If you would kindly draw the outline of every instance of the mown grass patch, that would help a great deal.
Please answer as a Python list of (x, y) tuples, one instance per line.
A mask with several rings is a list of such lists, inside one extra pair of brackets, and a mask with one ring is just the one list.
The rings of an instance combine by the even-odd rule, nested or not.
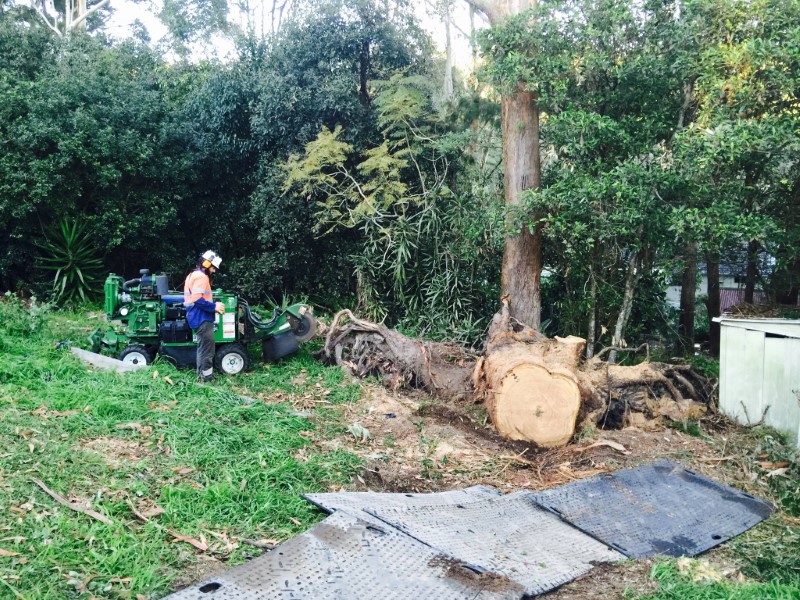
[[(266, 368), (257, 364), (253, 373), (218, 380), (217, 385), (198, 385), (191, 371), (180, 371), (161, 361), (148, 370), (121, 375), (86, 368), (66, 348), (54, 349), (58, 341), (80, 342), (96, 322), (77, 314), (53, 313), (34, 328), (26, 326), (3, 330), (0, 370), (0, 550), (0, 597), (43, 598), (113, 598), (160, 597), (171, 591), (171, 583), (185, 569), (200, 562), (200, 550), (172, 535), (185, 536), (210, 547), (201, 554), (232, 564), (261, 552), (241, 540), (283, 540), (300, 532), (322, 517), (299, 493), (320, 491), (349, 482), (359, 468), (358, 459), (352, 454), (311, 445), (310, 441), (338, 432), (337, 415), (343, 405), (358, 398), (361, 389), (344, 381), (339, 370), (322, 367), (306, 352)], [(33, 478), (43, 481), (51, 490), (111, 518), (112, 526), (60, 505), (33, 483)], [(0, 311), (20, 313), (15, 300), (0, 302)], [(150, 519), (143, 523), (134, 511)]]
[(694, 575), (680, 571), (676, 561), (664, 561), (654, 565), (651, 576), (660, 585), (656, 593), (641, 595), (629, 594), (626, 598), (639, 600), (793, 600), (800, 597), (800, 581), (792, 583), (747, 581), (716, 580), (712, 577), (704, 580), (702, 575)]

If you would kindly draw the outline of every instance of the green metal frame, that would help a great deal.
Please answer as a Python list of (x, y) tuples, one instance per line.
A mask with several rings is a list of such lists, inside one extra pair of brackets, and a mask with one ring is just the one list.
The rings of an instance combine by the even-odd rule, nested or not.
[[(159, 325), (166, 320), (168, 305), (160, 297), (142, 298), (141, 287), (134, 287), (128, 292), (123, 292), (124, 278), (112, 273), (107, 278), (104, 285), (104, 309), (109, 325), (95, 330), (89, 337), (93, 352), (103, 351), (116, 354), (129, 344), (139, 344), (147, 347), (174, 346), (197, 346), (194, 341), (186, 343), (163, 343), (159, 336)], [(218, 289), (213, 291), (213, 301), (224, 303), (225, 315), (215, 315), (215, 341), (218, 345), (237, 342), (247, 345), (263, 341), (294, 328), (299, 320), (312, 308), (302, 303), (293, 304), (282, 311), (274, 321), (264, 323), (255, 319), (243, 301), (234, 293)], [(177, 295), (181, 292), (169, 291), (170, 295)]]

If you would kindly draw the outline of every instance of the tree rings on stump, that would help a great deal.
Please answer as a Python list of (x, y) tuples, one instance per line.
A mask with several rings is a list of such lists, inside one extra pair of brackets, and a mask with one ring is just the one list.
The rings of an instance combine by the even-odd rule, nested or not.
[(531, 441), (541, 446), (551, 447), (565, 445), (574, 433), (576, 421), (581, 405), (581, 393), (575, 378), (571, 374), (554, 372), (534, 363), (523, 363), (509, 369), (495, 385), (491, 387), (487, 404), (492, 421), (499, 433), (510, 439)]

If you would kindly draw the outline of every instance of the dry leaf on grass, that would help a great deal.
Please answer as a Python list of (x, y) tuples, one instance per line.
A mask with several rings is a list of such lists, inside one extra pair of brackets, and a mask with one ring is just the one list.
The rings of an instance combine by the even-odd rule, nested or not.
[(289, 517), (289, 520), (294, 524), (297, 526), (301, 526), (303, 524), (298, 519), (291, 517)]
[(757, 465), (764, 469), (771, 470), (776, 469), (787, 468), (791, 466), (791, 462), (787, 461), (778, 461), (774, 462), (758, 462)]
[(28, 539), (28, 538), (21, 536), (13, 536), (11, 537), (4, 538), (0, 541), (6, 542), (7, 541), (11, 541), (15, 544), (19, 544)]
[(174, 472), (180, 475), (185, 475), (190, 473), (196, 470), (192, 467), (185, 466), (187, 467), (175, 467), (171, 469)]
[(224, 544), (224, 548), (226, 553), (230, 553), (231, 552), (239, 547), (238, 543), (230, 540), (226, 533), (224, 531), (219, 533), (210, 530), (206, 530), (207, 533), (220, 541)]
[(631, 453), (620, 443), (605, 439), (601, 439), (587, 446), (583, 447), (577, 447), (572, 449), (572, 451), (577, 452), (582, 452), (594, 448), (606, 446), (618, 451), (626, 455)]
[(779, 476), (782, 477), (787, 477), (786, 473), (788, 472), (788, 468), (786, 467), (782, 467), (784, 468), (778, 468), (771, 471), (766, 474), (766, 476), (770, 478)]
[(164, 513), (165, 511), (163, 508), (157, 505), (153, 505), (151, 508), (141, 511), (141, 515), (147, 518), (151, 518), (159, 515)]
[(179, 541), (180, 542), (184, 542), (189, 544), (201, 551), (207, 551), (209, 547), (205, 538), (201, 533), (200, 540), (198, 540), (189, 536), (185, 536), (177, 533), (171, 530), (166, 530), (169, 534), (173, 536), (173, 542)]
[(263, 549), (271, 550), (280, 544), (278, 540), (268, 539), (250, 540), (250, 539), (238, 538), (244, 544)]
[(11, 551), (0, 548), (0, 556), (9, 557), (17, 556), (20, 554), (17, 552)]

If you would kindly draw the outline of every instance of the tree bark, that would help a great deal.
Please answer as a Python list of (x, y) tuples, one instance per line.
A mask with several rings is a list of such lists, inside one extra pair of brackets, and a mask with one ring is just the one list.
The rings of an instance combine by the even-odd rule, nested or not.
[[(540, 151), (539, 146), (539, 113), (534, 92), (527, 92), (520, 83), (515, 93), (502, 97), (503, 158), (505, 173), (505, 204), (512, 212), (522, 206), (522, 192), (527, 189), (538, 189), (541, 185)], [(511, 232), (505, 240), (501, 282), (503, 296), (508, 298), (512, 316), (537, 330), (541, 324), (541, 306), (540, 283), (542, 267), (542, 234), (540, 226), (532, 228), (524, 222), (520, 230)], [(525, 221), (531, 220), (534, 216), (527, 213), (519, 216)]]
[(685, 353), (694, 347), (694, 326), (696, 307), (696, 293), (698, 266), (697, 261), (697, 242), (689, 242), (686, 247), (685, 254), (685, 262), (681, 284), (680, 312), (678, 328), (680, 349)]
[(585, 355), (588, 360), (594, 356), (594, 348), (596, 336), (597, 296), (597, 284), (593, 269), (590, 274), (590, 313), (588, 326), (586, 348)]
[(359, 96), (360, 102), (362, 106), (367, 106), (370, 102), (368, 87), (369, 57), (370, 43), (367, 39), (361, 42), (359, 69), (360, 67), (359, 76), (360, 81)]
[(443, 95), (446, 100), (451, 100), (453, 96), (453, 51), (451, 35), (451, 21), (450, 8), (448, 4), (445, 11), (444, 20), (446, 39), (446, 57), (445, 70), (443, 82)]
[(707, 311), (709, 319), (710, 354), (718, 358), (720, 349), (720, 324), (714, 321), (713, 319), (720, 316), (721, 312), (720, 285), (720, 264), (719, 255), (715, 254), (710, 254), (706, 256), (708, 283), (707, 286)]
[[(616, 322), (614, 335), (612, 341), (614, 346), (625, 346), (625, 342), (623, 336), (625, 327), (632, 311), (633, 302), (636, 285), (641, 275), (640, 260), (640, 253), (636, 252), (632, 256), (629, 262), (625, 280), (625, 288), (623, 298), (623, 302)], [(609, 358), (609, 364), (616, 364), (617, 349), (610, 351)]]
[(758, 255), (760, 248), (760, 244), (756, 241), (751, 241), (748, 243), (747, 254), (746, 279), (745, 284), (745, 294), (744, 301), (751, 304), (754, 303), (754, 294), (756, 281), (758, 277)]
[[(536, 94), (526, 90), (524, 82), (519, 82), (514, 91), (501, 97), (503, 142), (503, 161), (505, 172), (505, 204), (512, 214), (522, 205), (521, 192), (527, 189), (538, 189), (541, 185), (539, 137), (539, 113)], [(525, 224), (519, 230), (510, 232), (505, 239), (501, 281), (503, 297), (509, 299), (511, 316), (537, 329), (541, 326), (541, 306), (540, 283), (542, 267), (542, 231), (538, 225), (532, 228)], [(487, 16), (492, 26), (502, 25), (505, 20), (537, 6), (537, 0), (466, 0), (470, 5)], [(533, 221), (533, 215), (516, 214), (524, 221)]]

